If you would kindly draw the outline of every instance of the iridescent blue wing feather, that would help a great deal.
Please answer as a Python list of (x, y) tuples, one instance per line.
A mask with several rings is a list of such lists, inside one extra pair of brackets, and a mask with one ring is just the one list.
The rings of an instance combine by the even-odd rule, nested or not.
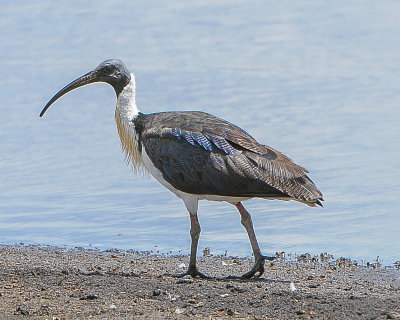
[(141, 116), (135, 124), (139, 133), (140, 141), (154, 165), (163, 175), (164, 179), (177, 189), (188, 193), (246, 197), (286, 197), (305, 202), (311, 205), (318, 203), (322, 196), (320, 192), (306, 174), (307, 170), (297, 165), (287, 157), (270, 147), (260, 144), (244, 130), (224, 120), (203, 112), (162, 112)]

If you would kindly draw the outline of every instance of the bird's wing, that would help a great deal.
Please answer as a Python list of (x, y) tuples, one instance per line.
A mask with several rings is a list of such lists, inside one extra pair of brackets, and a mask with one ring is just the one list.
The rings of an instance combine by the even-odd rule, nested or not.
[(164, 179), (176, 188), (187, 193), (245, 197), (289, 197), (306, 202), (317, 203), (318, 199), (322, 199), (322, 195), (306, 174), (307, 170), (297, 165), (284, 155), (270, 147), (260, 144), (244, 130), (224, 120), (203, 112), (164, 112), (146, 115), (136, 124), (140, 135), (140, 140), (153, 163), (163, 175)]

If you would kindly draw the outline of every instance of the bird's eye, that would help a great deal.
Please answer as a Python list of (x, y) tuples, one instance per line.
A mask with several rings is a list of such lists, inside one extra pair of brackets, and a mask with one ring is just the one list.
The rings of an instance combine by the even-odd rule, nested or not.
[(105, 65), (103, 68), (103, 69), (106, 74), (111, 74), (113, 73), (113, 69), (111, 65)]

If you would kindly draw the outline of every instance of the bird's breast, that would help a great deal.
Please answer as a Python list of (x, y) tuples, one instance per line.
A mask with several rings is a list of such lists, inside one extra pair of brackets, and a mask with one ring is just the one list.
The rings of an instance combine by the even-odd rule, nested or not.
[(121, 146), (124, 153), (126, 157), (126, 161), (131, 164), (134, 170), (137, 171), (143, 169), (144, 165), (142, 159), (141, 151), (139, 147), (138, 135), (137, 134), (134, 123), (122, 117), (121, 116), (117, 109), (115, 115), (115, 119), (117, 126), (118, 131), (121, 142)]

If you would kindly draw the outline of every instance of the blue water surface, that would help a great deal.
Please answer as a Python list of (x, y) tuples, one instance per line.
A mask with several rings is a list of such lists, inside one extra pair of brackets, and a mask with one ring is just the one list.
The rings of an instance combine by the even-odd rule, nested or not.
[[(90, 70), (106, 58), (121, 58), (137, 76), (137, 105), (144, 112), (179, 110), (202, 110), (224, 118), (244, 128), (261, 142), (281, 151), (311, 171), (310, 175), (325, 195), (324, 208), (311, 208), (295, 202), (270, 201), (255, 199), (244, 204), (252, 214), (260, 245), (266, 255), (280, 251), (318, 254), (322, 252), (363, 260), (374, 260), (378, 256), (388, 265), (400, 259), (400, 222), (399, 203), (400, 185), (400, 18), (400, 3), (396, 1), (337, 1), (333, 2), (285, 1), (95, 1), (77, 1), (59, 2), (2, 1), (0, 16), (1, 99), (0, 136), (0, 244), (18, 243), (129, 249), (189, 253), (189, 218), (183, 203), (154, 180), (135, 175), (125, 163), (114, 122), (115, 95), (111, 87), (104, 84), (91, 85), (72, 92), (60, 100), (40, 119), (38, 114), (51, 96), (67, 83)], [(200, 250), (209, 246), (213, 254), (251, 255), (251, 249), (235, 208), (227, 203), (200, 202), (199, 218), (202, 226)]]

